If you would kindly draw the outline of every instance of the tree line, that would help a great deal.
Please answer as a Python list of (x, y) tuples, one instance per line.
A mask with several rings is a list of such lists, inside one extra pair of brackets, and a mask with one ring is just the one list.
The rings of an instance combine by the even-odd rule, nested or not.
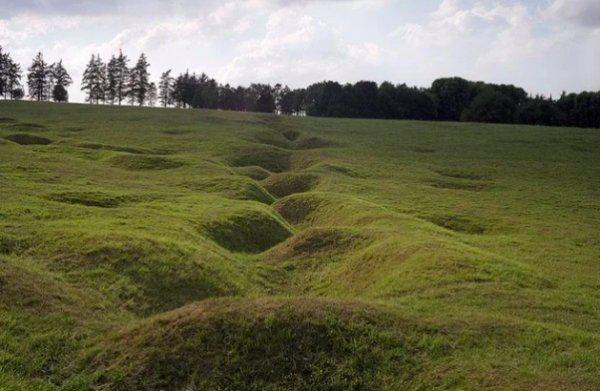
[[(387, 82), (362, 81), (344, 84), (333, 81), (325, 81), (312, 84), (305, 88), (291, 89), (286, 86), (254, 83), (246, 87), (219, 83), (204, 73), (198, 74), (187, 71), (176, 76), (172, 75), (171, 70), (162, 73), (157, 84), (151, 81), (147, 57), (143, 53), (130, 68), (128, 57), (121, 51), (106, 63), (97, 55), (92, 55), (83, 74), (81, 88), (86, 94), (86, 101), (93, 104), (126, 104), (144, 106), (153, 106), (158, 103), (164, 107), (198, 108), (332, 117), (457, 121), (588, 127), (600, 128), (600, 92), (563, 93), (559, 98), (528, 95), (524, 89), (511, 85), (469, 81), (458, 77), (436, 79), (428, 89)], [(29, 98), (40, 101), (52, 99), (59, 102), (68, 102), (67, 87), (73, 82), (61, 61), (50, 64), (44, 60), (42, 53), (38, 53), (28, 70), (27, 83)], [(0, 95), (7, 99), (22, 99), (25, 93), (21, 85), (21, 69), (0, 46)]]
[(118, 56), (113, 55), (108, 63), (104, 63), (99, 55), (92, 55), (83, 74), (81, 89), (86, 92), (86, 101), (90, 103), (122, 104), (124, 102), (134, 105), (146, 105), (153, 106), (157, 98), (157, 85), (149, 80), (150, 75), (148, 70), (149, 64), (143, 52), (133, 67), (128, 68), (129, 58), (120, 51)]
[[(68, 101), (68, 94), (67, 87), (72, 84), (72, 80), (67, 71), (63, 65), (61, 60), (55, 63), (49, 63), (45, 61), (41, 52), (34, 57), (31, 65), (28, 69), (27, 78), (27, 82), (28, 94), (31, 99), (42, 101), (51, 99), (58, 102), (64, 102)], [(20, 65), (14, 62), (9, 53), (3, 51), (3, 49), (0, 45), (0, 95), (7, 99), (22, 99), (25, 95), (24, 88), (22, 84), (22, 71)]]
[(530, 96), (522, 88), (511, 85), (496, 84), (469, 81), (458, 77), (436, 79), (429, 88), (410, 87), (404, 84), (395, 85), (388, 82), (379, 84), (369, 81), (361, 81), (354, 84), (342, 85), (336, 82), (328, 81), (313, 84), (306, 88), (290, 91), (291, 97), (286, 100), (300, 103), (292, 110), (297, 112), (298, 107), (311, 116), (369, 118), (454, 121), (586, 127), (600, 128), (600, 92), (564, 93), (557, 99), (540, 95)]

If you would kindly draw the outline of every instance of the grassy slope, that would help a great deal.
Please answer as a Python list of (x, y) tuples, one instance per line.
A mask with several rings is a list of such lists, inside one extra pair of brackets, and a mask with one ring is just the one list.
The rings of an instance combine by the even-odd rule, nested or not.
[(158, 388), (276, 389), (429, 388), (597, 389), (600, 366), (599, 266), (600, 252), (600, 133), (592, 130), (471, 124), (295, 118), (236, 113), (1, 102), (0, 115), (0, 389)]

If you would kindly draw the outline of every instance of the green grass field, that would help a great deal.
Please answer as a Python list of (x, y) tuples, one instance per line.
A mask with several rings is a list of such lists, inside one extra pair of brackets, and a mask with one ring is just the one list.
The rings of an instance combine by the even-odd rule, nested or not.
[(456, 123), (298, 118), (232, 112), (1, 102), (0, 113), (0, 390), (160, 390), (348, 390), (459, 389), (600, 390), (600, 134), (598, 130)]

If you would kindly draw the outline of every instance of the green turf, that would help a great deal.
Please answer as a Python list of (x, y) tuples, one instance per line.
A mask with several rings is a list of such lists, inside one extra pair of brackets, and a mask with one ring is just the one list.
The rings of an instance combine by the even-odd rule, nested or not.
[(230, 112), (136, 108), (20, 102), (0, 102), (0, 154), (0, 390), (163, 389), (272, 390), (345, 389), (557, 389), (594, 390), (600, 387), (600, 133), (596, 130), (456, 123), (300, 118)]

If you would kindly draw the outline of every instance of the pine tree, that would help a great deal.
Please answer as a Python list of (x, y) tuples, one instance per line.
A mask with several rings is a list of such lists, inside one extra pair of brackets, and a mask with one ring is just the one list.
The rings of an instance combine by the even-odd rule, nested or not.
[(128, 88), (129, 80), (129, 70), (127, 65), (129, 61), (127, 57), (120, 50), (116, 63), (116, 77), (116, 88), (115, 86), (116, 95), (115, 97), (119, 105), (126, 99), (129, 94)]
[(173, 87), (174, 79), (170, 76), (171, 70), (169, 70), (163, 73), (162, 73), (159, 84), (159, 99), (164, 108), (170, 105), (173, 104)]
[(8, 75), (7, 80), (7, 85), (6, 87), (11, 99), (21, 99), (24, 94), (21, 88), (21, 81), (22, 73), (20, 65), (16, 63), (9, 59)]
[(8, 83), (9, 65), (9, 61), (10, 57), (9, 57), (8, 53), (3, 53), (2, 45), (0, 47), (0, 94), (6, 99), (8, 92)]
[(101, 101), (105, 101), (106, 77), (106, 67), (99, 55), (92, 55), (92, 56), (84, 72), (81, 89), (87, 92), (88, 96), (86, 97), (86, 101), (97, 104)]
[(54, 102), (68, 102), (68, 93), (65, 87), (61, 85), (58, 84), (54, 86), (52, 94)]
[(157, 88), (155, 82), (150, 82), (147, 97), (148, 105), (152, 107), (155, 105), (157, 98)]
[(175, 78), (173, 85), (172, 96), (173, 100), (177, 107), (186, 108), (185, 89), (189, 76), (187, 72), (185, 74), (181, 74)]
[(58, 63), (54, 64), (52, 68), (54, 83), (52, 94), (54, 100), (58, 102), (64, 102), (68, 101), (68, 96), (67, 87), (72, 84), (72, 80), (70, 76), (67, 71), (62, 64), (62, 58)]
[(118, 100), (118, 88), (120, 72), (120, 68), (118, 59), (113, 55), (107, 65), (107, 69), (106, 76), (107, 80), (106, 85), (106, 99), (110, 104), (114, 104), (115, 100)]
[(0, 46), (0, 96), (3, 96), (6, 100), (9, 96), (12, 100), (14, 95), (14, 90), (20, 87), (21, 73), (21, 69), (19, 65), (13, 61), (8, 52), (3, 52), (2, 46)]
[(94, 93), (93, 86), (95, 82), (94, 80), (95, 76), (95, 71), (94, 69), (96, 61), (95, 60), (95, 55), (92, 54), (91, 58), (87, 65), (82, 77), (81, 90), (87, 93), (86, 101), (90, 103), (94, 103)]
[(148, 69), (149, 65), (146, 58), (145, 54), (142, 53), (135, 66), (130, 70), (129, 81), (129, 88), (130, 100), (132, 104), (136, 103), (141, 106), (145, 103), (150, 85), (148, 80), (149, 76)]
[(30, 97), (39, 101), (48, 100), (50, 94), (53, 86), (53, 77), (52, 66), (44, 61), (42, 53), (40, 51), (34, 59), (32, 64), (28, 70), (28, 88)]
[(15, 99), (18, 100), (23, 99), (24, 95), (25, 96), (23, 88), (18, 87), (18, 88), (13, 89), (11, 92), (11, 99)]
[(98, 70), (98, 97), (99, 101), (105, 102), (106, 100), (107, 78), (106, 79), (107, 67), (100, 57), (98, 53), (96, 57), (97, 61), (96, 67)]

